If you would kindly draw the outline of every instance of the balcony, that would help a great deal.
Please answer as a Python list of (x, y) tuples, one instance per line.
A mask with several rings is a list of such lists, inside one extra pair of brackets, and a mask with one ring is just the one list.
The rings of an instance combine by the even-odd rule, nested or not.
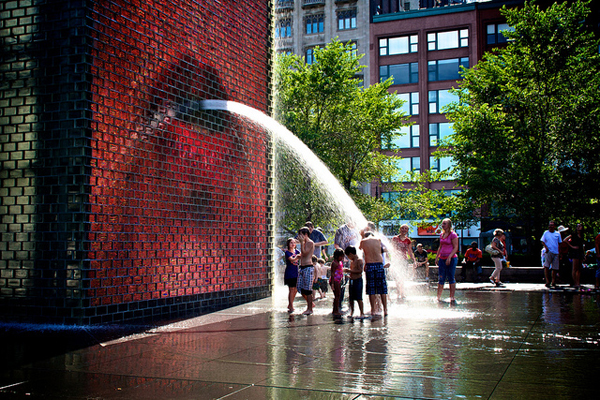
[(302, 0), (302, 8), (309, 8), (314, 7), (323, 6), (327, 3), (326, 2), (325, 0)]
[(294, 9), (294, 0), (277, 0), (275, 4), (275, 11), (278, 12), (289, 11), (293, 11)]

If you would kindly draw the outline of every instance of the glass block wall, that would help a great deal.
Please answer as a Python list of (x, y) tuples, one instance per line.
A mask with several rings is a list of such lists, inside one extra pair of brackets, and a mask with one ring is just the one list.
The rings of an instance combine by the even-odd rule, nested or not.
[(272, 204), (271, 199), (271, 149), (268, 134), (258, 126), (223, 111), (203, 110), (201, 99), (234, 100), (268, 113), (270, 105), (270, 1), (130, 0), (92, 1), (58, 0), (18, 0), (0, 2), (0, 236), (0, 319), (89, 324), (144, 319), (159, 319), (210, 312), (270, 295), (271, 285)]

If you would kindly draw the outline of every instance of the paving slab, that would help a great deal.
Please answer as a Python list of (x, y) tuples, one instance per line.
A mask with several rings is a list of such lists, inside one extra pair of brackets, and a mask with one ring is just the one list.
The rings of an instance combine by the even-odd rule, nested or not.
[(475, 398), (480, 399), (556, 399), (591, 398), (597, 395), (594, 383), (600, 352), (600, 295), (591, 292), (550, 291), (541, 284), (507, 284), (503, 289), (487, 284), (458, 284), (456, 304), (435, 301), (435, 285), (412, 283), (406, 286), (407, 298), (398, 301), (392, 291), (388, 317), (375, 316), (362, 320), (345, 317), (335, 320), (331, 314), (333, 297), (317, 301), (314, 315), (301, 315), (306, 302), (299, 296), (295, 302), (296, 312), (288, 315), (286, 289), (278, 289), (272, 297), (215, 313), (159, 326), (71, 327), (0, 324), (1, 351), (4, 360), (0, 373), (0, 398), (127, 399), (382, 399), (386, 398), (419, 399)]

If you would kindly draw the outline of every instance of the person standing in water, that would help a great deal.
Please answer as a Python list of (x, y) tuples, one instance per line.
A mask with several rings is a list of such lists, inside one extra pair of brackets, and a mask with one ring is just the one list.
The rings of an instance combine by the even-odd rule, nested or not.
[(380, 313), (377, 303), (377, 296), (379, 296), (383, 307), (383, 314), (387, 317), (387, 291), (388, 293), (385, 271), (383, 267), (383, 261), (381, 247), (381, 240), (377, 238), (370, 232), (366, 232), (364, 237), (360, 243), (360, 248), (363, 252), (365, 267), (366, 281), (367, 283), (366, 292), (369, 297), (371, 308), (371, 314), (376, 315)]
[(442, 232), (440, 235), (440, 243), (436, 258), (436, 263), (439, 269), (439, 274), (437, 294), (437, 299), (440, 303), (445, 281), (448, 280), (450, 291), (450, 302), (455, 304), (455, 289), (456, 285), (455, 276), (456, 268), (458, 260), (457, 254), (458, 250), (458, 235), (452, 230), (452, 224), (451, 219), (447, 218), (442, 221)]
[(298, 264), (300, 257), (300, 251), (296, 249), (296, 242), (294, 238), (290, 238), (286, 240), (285, 260), (286, 266), (284, 274), (284, 284), (289, 287), (288, 300), (288, 312), (291, 313), (294, 311), (293, 303), (297, 293)]
[(343, 264), (345, 256), (344, 252), (340, 249), (335, 249), (333, 256), (333, 260), (331, 264), (331, 272), (330, 283), (332, 290), (334, 294), (333, 305), (333, 316), (337, 318), (341, 317), (341, 288), (343, 276)]
[(364, 311), (362, 293), (363, 295), (363, 282), (362, 275), (364, 268), (364, 260), (358, 257), (355, 246), (348, 246), (345, 251), (345, 255), (351, 260), (350, 268), (343, 271), (350, 274), (349, 295), (350, 312), (349, 317), (353, 319), (354, 309), (354, 302), (356, 301), (358, 305), (360, 313), (358, 319), (362, 319), (365, 318)]
[[(409, 259), (414, 262), (414, 254), (412, 248), (412, 242), (408, 235), (410, 227), (406, 223), (400, 226), (399, 235), (392, 237), (392, 242), (401, 261), (400, 268), (406, 270)], [(396, 285), (398, 290), (398, 298), (402, 300), (405, 296), (404, 291), (404, 285), (402, 276), (400, 276), (404, 271), (395, 271), (394, 277), (396, 281)]]
[(303, 227), (298, 232), (298, 237), (301, 246), (300, 253), (300, 269), (298, 277), (298, 289), (307, 303), (307, 308), (303, 315), (311, 315), (313, 312), (313, 291), (314, 271), (312, 259), (314, 248), (314, 242), (309, 237), (310, 233), (308, 227)]
[(559, 268), (559, 246), (562, 241), (562, 238), (560, 233), (556, 231), (556, 224), (553, 220), (549, 222), (548, 229), (543, 234), (541, 240), (545, 250), (544, 259), (544, 270), (546, 285), (548, 288), (556, 286), (556, 280)]

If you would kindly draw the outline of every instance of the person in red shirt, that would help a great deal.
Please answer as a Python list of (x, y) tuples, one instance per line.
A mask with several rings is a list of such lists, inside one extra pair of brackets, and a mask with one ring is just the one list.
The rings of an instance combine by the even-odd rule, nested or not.
[(462, 269), (461, 275), (463, 282), (466, 281), (467, 270), (476, 269), (477, 274), (473, 282), (481, 282), (481, 278), (482, 268), (481, 269), (482, 252), (477, 246), (477, 242), (473, 241), (470, 246), (465, 253), (464, 257), (465, 263)]

